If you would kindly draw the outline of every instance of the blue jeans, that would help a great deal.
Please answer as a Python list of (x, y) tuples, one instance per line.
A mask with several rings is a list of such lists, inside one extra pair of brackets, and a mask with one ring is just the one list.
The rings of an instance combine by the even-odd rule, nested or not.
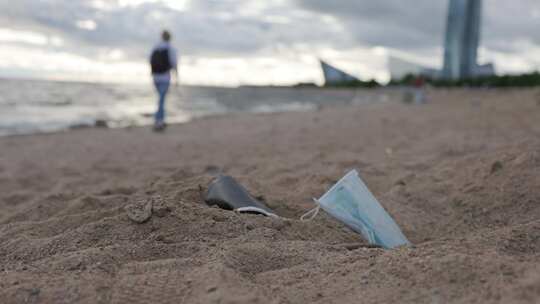
[(158, 109), (155, 115), (155, 123), (158, 124), (160, 123), (164, 123), (165, 115), (165, 101), (166, 97), (169, 87), (170, 83), (168, 82), (154, 82), (154, 84), (159, 95), (158, 108)]

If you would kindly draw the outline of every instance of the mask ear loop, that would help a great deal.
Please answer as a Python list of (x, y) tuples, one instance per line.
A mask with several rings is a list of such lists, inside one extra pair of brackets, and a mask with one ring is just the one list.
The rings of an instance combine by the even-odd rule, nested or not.
[(321, 204), (320, 203), (317, 199), (313, 198), (314, 203), (315, 201), (316, 207), (310, 210), (300, 217), (301, 222), (305, 222), (312, 221), (319, 213), (321, 208)]

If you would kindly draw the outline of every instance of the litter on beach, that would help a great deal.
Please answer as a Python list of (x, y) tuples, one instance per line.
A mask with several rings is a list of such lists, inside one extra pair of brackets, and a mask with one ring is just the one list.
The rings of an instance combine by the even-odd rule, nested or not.
[(373, 245), (377, 245), (382, 247), (388, 249), (410, 244), (398, 226), (373, 195), (361, 179), (357, 171), (353, 170), (344, 177), (319, 199), (315, 200), (322, 209), (355, 231), (359, 233)]
[(221, 175), (210, 184), (204, 201), (210, 206), (217, 206), (226, 210), (232, 210), (241, 213), (247, 213), (260, 214), (272, 217), (278, 217), (273, 211), (262, 203), (251, 196), (246, 189), (233, 178), (231, 176)]

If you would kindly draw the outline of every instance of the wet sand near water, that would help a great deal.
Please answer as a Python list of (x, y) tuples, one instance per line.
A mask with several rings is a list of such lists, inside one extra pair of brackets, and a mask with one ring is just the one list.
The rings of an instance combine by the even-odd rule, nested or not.
[[(429, 105), (407, 105), (396, 102), (322, 108), (318, 111), (259, 115), (243, 114), (201, 119), (182, 125), (173, 125), (163, 134), (153, 134), (149, 128), (112, 129), (86, 129), (47, 135), (0, 137), (0, 297), (2, 303), (517, 303), (538, 303), (540, 299), (540, 108), (536, 90), (439, 90), (428, 92)], [(392, 250), (372, 249), (362, 238), (322, 212), (311, 222), (300, 222), (299, 217), (314, 206), (310, 198), (320, 196), (350, 169), (357, 169), (376, 197), (395, 219), (414, 246)], [(252, 215), (241, 215), (205, 206), (201, 199), (199, 186), (205, 187), (219, 171), (233, 176), (283, 218), (275, 219)]]

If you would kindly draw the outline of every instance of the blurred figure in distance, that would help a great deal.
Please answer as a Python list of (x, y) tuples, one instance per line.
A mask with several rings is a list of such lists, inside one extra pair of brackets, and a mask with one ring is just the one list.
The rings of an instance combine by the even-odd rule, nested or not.
[(423, 104), (426, 102), (425, 95), (425, 86), (426, 82), (424, 76), (420, 75), (418, 75), (414, 80), (414, 100), (415, 104)]
[(155, 115), (154, 131), (161, 132), (166, 128), (165, 117), (165, 102), (168, 90), (169, 90), (171, 79), (171, 71), (174, 71), (176, 82), (178, 85), (178, 71), (177, 64), (178, 62), (176, 49), (170, 45), (171, 37), (170, 31), (164, 30), (161, 35), (161, 40), (153, 49), (150, 58), (150, 63), (152, 72), (152, 76), (154, 84), (159, 96), (158, 103), (158, 108)]

